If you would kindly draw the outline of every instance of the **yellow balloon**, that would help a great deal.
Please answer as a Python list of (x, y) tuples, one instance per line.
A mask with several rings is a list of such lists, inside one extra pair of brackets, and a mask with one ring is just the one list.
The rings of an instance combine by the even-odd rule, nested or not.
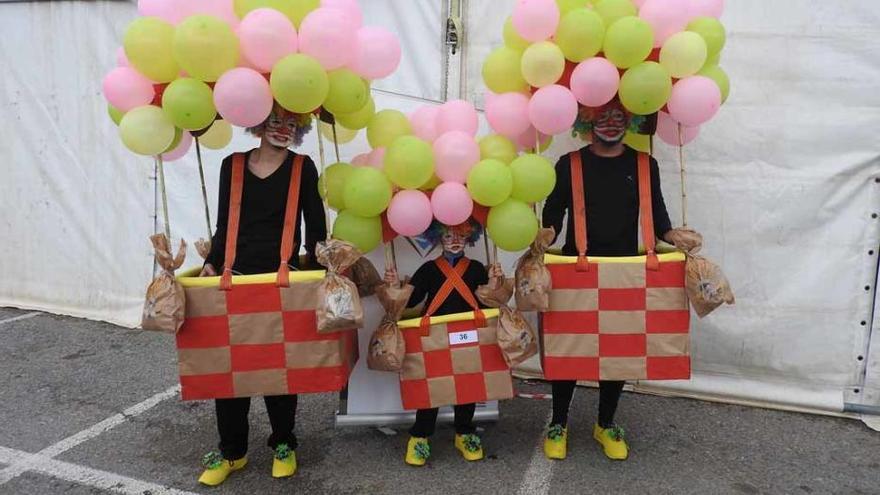
[(707, 45), (702, 36), (696, 33), (688, 31), (684, 31), (675, 34), (666, 40), (660, 51), (659, 62), (669, 73), (674, 78), (682, 78), (693, 75), (699, 71), (705, 64), (708, 52)]
[(358, 131), (349, 129), (337, 124), (335, 127), (335, 140), (334, 137), (334, 131), (333, 126), (322, 121), (319, 124), (319, 130), (322, 136), (329, 140), (338, 144), (345, 144), (354, 140), (358, 136)]
[(565, 16), (569, 12), (576, 9), (581, 8), (587, 8), (591, 6), (589, 0), (555, 0), (559, 8), (561, 16)]
[(494, 134), (483, 137), (479, 142), (481, 154), (481, 160), (492, 159), (499, 160), (505, 164), (509, 164), (517, 157), (517, 149), (515, 144), (509, 139), (501, 135)]
[(628, 131), (625, 136), (623, 142), (632, 148), (642, 152), (649, 153), (651, 152), (651, 136), (634, 133)]
[(172, 81), (178, 77), (180, 70), (178, 65), (173, 56), (173, 44), (175, 29), (172, 25), (156, 17), (143, 17), (137, 19), (130, 24), (126, 30), (123, 41), (125, 53), (132, 66), (149, 79), (158, 82), (163, 83)]
[(605, 25), (600, 15), (594, 11), (586, 8), (579, 8), (571, 11), (562, 17), (555, 36), (555, 40), (563, 52), (565, 58), (573, 62), (580, 62), (597, 54), (602, 49), (605, 33)]
[(370, 146), (374, 149), (382, 147), (388, 148), (394, 140), (401, 136), (413, 134), (412, 128), (407, 116), (398, 110), (385, 109), (375, 114), (371, 120), (367, 127), (367, 136)]
[(512, 18), (508, 17), (505, 22), (503, 30), (503, 37), (505, 45), (509, 48), (522, 52), (530, 45), (530, 42), (519, 36), (512, 24)]
[(337, 123), (349, 129), (358, 130), (365, 128), (369, 123), (375, 114), (375, 104), (368, 91), (367, 98), (367, 103), (359, 110), (353, 113), (333, 115), (336, 119)]
[(291, 112), (304, 114), (309, 113), (321, 106), (329, 92), (329, 79), (327, 73), (316, 59), (303, 54), (292, 54), (283, 58), (274, 66), (270, 78), (270, 84), (273, 94), (280, 105)]
[(485, 60), (482, 69), (483, 80), (488, 88), (495, 93), (518, 92), (528, 90), (528, 85), (523, 76), (522, 67), (522, 53), (505, 45), (492, 51)]
[(634, 3), (630, 0), (602, 0), (595, 3), (594, 7), (596, 11), (603, 19), (607, 27), (623, 17), (634, 16), (638, 16), (638, 10)]
[(218, 150), (227, 147), (232, 140), (233, 134), (232, 126), (227, 122), (223, 120), (217, 120), (212, 125), (205, 133), (198, 138), (200, 144), (209, 149)]
[(218, 18), (208, 15), (195, 15), (187, 18), (177, 26), (174, 37), (173, 49), (174, 57), (178, 64), (193, 78), (208, 82), (216, 81), (225, 72), (236, 67), (239, 57), (238, 38), (227, 23)]
[(534, 87), (542, 87), (553, 84), (559, 80), (563, 73), (565, 68), (565, 58), (561, 49), (556, 44), (547, 41), (532, 44), (526, 49), (522, 56), (521, 68), (522, 74), (528, 84)]
[(147, 105), (132, 109), (122, 117), (119, 127), (120, 136), (125, 146), (135, 153), (148, 156), (162, 154), (175, 139), (175, 127), (163, 110), (157, 106)]

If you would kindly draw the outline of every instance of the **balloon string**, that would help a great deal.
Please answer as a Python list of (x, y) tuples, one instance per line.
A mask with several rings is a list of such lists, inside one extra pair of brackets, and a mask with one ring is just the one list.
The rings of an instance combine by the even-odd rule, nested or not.
[(335, 118), (334, 116), (334, 121), (332, 125), (333, 141), (334, 142), (336, 161), (337, 163), (341, 161), (338, 140), (336, 127), (335, 122)]
[(323, 197), (322, 201), (324, 210), (325, 218), (326, 240), (330, 240), (331, 236), (331, 228), (329, 212), (329, 205), (327, 200), (328, 194), (328, 187), (326, 179), (324, 175), (325, 169), (325, 156), (324, 145), (320, 129), (320, 118), (316, 116), (317, 122), (317, 136), (319, 151), (319, 158), (321, 170), (320, 177), (324, 177), (323, 186)]
[(202, 194), (204, 206), (205, 216), (207, 227), (207, 239), (211, 239), (212, 236), (211, 221), (208, 200), (206, 188), (206, 184), (199, 137), (195, 137), (195, 142), (201, 185)]
[(487, 232), (484, 232), (483, 237), (484, 244), (487, 264), (488, 267), (492, 264), (492, 260), (490, 254), (489, 241)]
[(680, 167), (681, 185), (682, 207), (682, 223), (683, 227), (687, 227), (688, 224), (687, 219), (687, 204), (686, 181), (686, 169), (683, 149), (684, 143), (683, 145), (682, 127), (680, 123), (677, 125), (679, 148), (679, 157)]
[(160, 154), (156, 156), (159, 174), (161, 195), (162, 199), (164, 224), (166, 237), (170, 246), (171, 240), (170, 224), (169, 220), (167, 196), (163, 161)]

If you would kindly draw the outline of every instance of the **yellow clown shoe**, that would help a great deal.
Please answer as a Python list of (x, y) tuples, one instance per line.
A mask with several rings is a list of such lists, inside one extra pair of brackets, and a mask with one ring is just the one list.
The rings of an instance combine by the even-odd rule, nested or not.
[(610, 459), (615, 460), (625, 460), (628, 456), (628, 446), (624, 439), (624, 429), (618, 426), (614, 426), (609, 428), (603, 428), (595, 423), (593, 431), (593, 438), (602, 446), (604, 454)]
[(544, 442), (544, 453), (547, 458), (553, 460), (564, 460), (567, 455), (567, 429), (561, 425), (557, 424), (549, 426)]
[(474, 434), (456, 434), (454, 441), (455, 448), (459, 451), (465, 460), (470, 461), (477, 461), (483, 459), (484, 455), (480, 437)]
[(408, 442), (405, 460), (408, 465), (415, 466), (424, 466), (431, 453), (430, 445), (427, 438), (417, 437), (410, 437)]
[(287, 444), (279, 444), (275, 450), (275, 455), (273, 460), (272, 473), (272, 478), (282, 478), (294, 476), (297, 468), (297, 464), (295, 452), (289, 448)]
[(211, 452), (203, 457), (202, 462), (206, 469), (199, 478), (198, 482), (204, 485), (211, 486), (217, 486), (223, 483), (229, 476), (232, 472), (237, 471), (245, 467), (247, 463), (247, 458), (243, 457), (237, 460), (230, 460), (224, 459), (218, 452)]

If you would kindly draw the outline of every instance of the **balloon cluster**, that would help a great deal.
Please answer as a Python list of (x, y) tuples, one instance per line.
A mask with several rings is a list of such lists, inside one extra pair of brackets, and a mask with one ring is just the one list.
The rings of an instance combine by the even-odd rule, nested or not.
[[(260, 124), (270, 115), (275, 101), (290, 112), (309, 114), (321, 108), (335, 115), (339, 122), (352, 122), (349, 129), (373, 115), (369, 81), (391, 75), (400, 63), (401, 51), (397, 37), (386, 29), (362, 26), (363, 16), (356, 0), (138, 0), (139, 17), (126, 30), (117, 65), (104, 79), (103, 86), (113, 119), (118, 123), (123, 143), (135, 153), (173, 158), (185, 155), (194, 134), (209, 131), (200, 141), (222, 149), (231, 139), (231, 126), (251, 127)], [(212, 133), (228, 139), (224, 142)]]
[(489, 135), (477, 141), (478, 117), (474, 105), (457, 99), (439, 106), (422, 106), (409, 116), (395, 110), (383, 110), (375, 114), (365, 127), (372, 152), (356, 156), (351, 163), (338, 163), (330, 166), (323, 175), (319, 187), (331, 206), (340, 211), (334, 226), (334, 236), (353, 243), (366, 252), (378, 245), (383, 236), (383, 215), (388, 230), (397, 235), (416, 236), (424, 232), (434, 219), (446, 225), (459, 225), (473, 216), (486, 225), (488, 234), (501, 249), (517, 251), (528, 246), (537, 234), (538, 220), (529, 204), (541, 201), (551, 192), (555, 182), (555, 171), (548, 160), (533, 154), (517, 156), (517, 146), (502, 135)]
[(624, 106), (635, 115), (650, 115), (660, 112), (657, 133), (661, 139), (673, 145), (686, 144), (696, 136), (699, 126), (711, 119), (728, 96), (730, 83), (726, 74), (718, 65), (726, 39), (725, 28), (718, 19), (723, 11), (724, 0), (518, 0), (512, 15), (505, 23), (503, 35), (505, 44), (491, 53), (483, 64), (482, 73), (485, 84), (494, 94), (486, 100), (486, 117), (495, 131), (512, 139), (535, 144), (535, 134), (554, 135), (570, 130), (578, 115), (579, 107), (599, 107), (618, 97)]

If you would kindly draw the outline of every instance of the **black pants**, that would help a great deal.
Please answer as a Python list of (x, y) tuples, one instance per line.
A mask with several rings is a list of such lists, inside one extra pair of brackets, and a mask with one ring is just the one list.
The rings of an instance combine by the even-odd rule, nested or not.
[[(410, 436), (423, 438), (431, 436), (434, 433), (439, 410), (440, 409), (434, 408), (432, 409), (421, 409), (417, 411), (415, 423), (410, 430)], [(473, 420), (476, 404), (454, 405), (454, 426), (457, 434), (472, 434), (477, 430), (473, 424)]]
[[(599, 381), (599, 400), (598, 425), (604, 428), (608, 428), (614, 424), (614, 417), (625, 382), (621, 381)], [(576, 381), (552, 381), (553, 409), (552, 424), (566, 425), (571, 401), (576, 385)]]
[[(244, 457), (247, 452), (248, 445), (250, 398), (215, 399), (217, 424), (220, 439), (219, 448), (223, 457), (229, 460), (236, 460)], [(267, 442), (268, 446), (274, 449), (277, 445), (285, 443), (292, 449), (296, 449), (297, 441), (294, 432), (297, 401), (297, 395), (283, 395), (279, 396), (265, 396), (264, 400), (270, 421), (272, 432)]]

